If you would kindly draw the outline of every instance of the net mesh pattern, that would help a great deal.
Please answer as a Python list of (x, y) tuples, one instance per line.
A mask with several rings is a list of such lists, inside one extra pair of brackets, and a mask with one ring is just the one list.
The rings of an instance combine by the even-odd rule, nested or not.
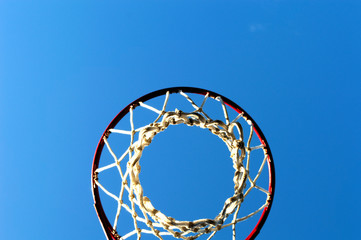
[[(257, 181), (265, 165), (268, 155), (265, 147), (261, 144), (257, 146), (250, 146), (253, 135), (252, 121), (246, 119), (249, 128), (249, 136), (244, 140), (243, 126), (237, 121), (245, 116), (241, 113), (231, 121), (225, 104), (220, 96), (216, 98), (222, 106), (225, 121), (212, 119), (202, 110), (208, 99), (207, 93), (199, 107), (185, 92), (179, 92), (195, 109), (191, 112), (184, 112), (180, 110), (167, 111), (167, 105), (170, 95), (167, 91), (161, 111), (140, 101), (139, 106), (154, 112), (158, 115), (154, 121), (145, 126), (135, 129), (133, 118), (133, 106), (130, 107), (130, 131), (118, 129), (110, 129), (102, 139), (115, 162), (96, 169), (94, 182), (104, 193), (115, 200), (117, 205), (113, 226), (113, 234), (116, 238), (124, 240), (135, 235), (140, 240), (143, 234), (151, 234), (161, 239), (164, 234), (187, 240), (192, 240), (206, 234), (210, 240), (220, 229), (232, 226), (233, 240), (236, 238), (236, 224), (251, 217), (259, 212), (267, 206), (270, 192), (257, 185)], [(191, 221), (180, 221), (164, 214), (153, 206), (149, 198), (143, 195), (143, 189), (139, 179), (140, 169), (140, 161), (144, 148), (150, 145), (155, 135), (166, 130), (169, 125), (184, 124), (190, 126), (195, 126), (209, 130), (226, 144), (233, 162), (234, 174), (233, 180), (234, 184), (234, 194), (225, 200), (222, 210), (214, 219), (199, 219)], [(122, 182), (120, 192), (116, 195), (102, 185), (99, 179), (99, 173), (116, 167), (119, 173)], [(239, 216), (239, 210), (244, 200), (252, 190), (258, 190), (265, 194), (264, 202), (253, 211), (243, 216)], [(125, 134), (130, 136), (130, 144), (127, 150), (120, 156), (116, 156), (107, 139), (110, 134)], [(134, 228), (133, 230), (121, 236), (116, 232), (120, 213), (123, 209), (132, 216)], [(263, 150), (263, 159), (255, 176), (251, 178), (249, 172), (249, 167), (251, 159), (251, 152), (258, 149)], [(128, 160), (125, 170), (121, 168), (120, 162)], [(127, 203), (123, 201), (126, 197), (130, 200)], [(226, 223), (227, 218), (232, 219)], [(138, 137), (136, 141), (136, 132)]]

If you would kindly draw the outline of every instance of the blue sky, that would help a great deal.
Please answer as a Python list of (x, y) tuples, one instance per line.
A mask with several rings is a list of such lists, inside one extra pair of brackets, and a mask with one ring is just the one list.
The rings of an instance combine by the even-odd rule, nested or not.
[[(0, 147), (2, 171), (0, 175), (0, 239), (105, 239), (92, 205), (90, 182), (92, 158), (99, 139), (107, 125), (124, 106), (146, 93), (162, 88), (176, 86), (190, 86), (208, 89), (228, 97), (245, 109), (258, 123), (270, 144), (276, 168), (276, 191), (274, 203), (268, 219), (258, 239), (360, 239), (358, 218), (361, 213), (359, 202), (361, 196), (359, 174), (361, 167), (358, 139), (360, 134), (361, 100), (360, 96), (361, 82), (361, 3), (356, 1), (158, 1), (0, 1)], [(179, 145), (180, 149), (188, 147)], [(192, 194), (198, 193), (194, 188)]]

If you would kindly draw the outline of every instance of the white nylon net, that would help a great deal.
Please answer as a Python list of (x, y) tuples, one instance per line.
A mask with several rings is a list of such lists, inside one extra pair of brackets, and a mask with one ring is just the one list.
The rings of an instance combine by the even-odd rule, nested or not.
[[(114, 162), (95, 170), (95, 184), (107, 195), (116, 201), (117, 205), (113, 224), (114, 234), (117, 238), (125, 240), (133, 236), (140, 240), (143, 234), (151, 234), (160, 239), (167, 235), (187, 240), (192, 240), (206, 234), (207, 239), (212, 239), (216, 232), (224, 228), (232, 226), (233, 240), (236, 238), (236, 224), (251, 217), (259, 212), (267, 206), (270, 195), (269, 191), (257, 185), (257, 181), (261, 174), (268, 157), (265, 147), (261, 144), (256, 146), (250, 146), (253, 135), (253, 129), (252, 122), (240, 114), (231, 121), (226, 106), (220, 97), (216, 98), (222, 107), (225, 122), (211, 119), (203, 110), (208, 98), (207, 93), (199, 107), (187, 94), (179, 92), (195, 109), (191, 112), (182, 112), (181, 110), (167, 111), (167, 105), (170, 95), (167, 91), (161, 111), (140, 101), (140, 107), (153, 111), (158, 115), (153, 122), (139, 128), (135, 129), (133, 118), (133, 107), (130, 108), (130, 131), (119, 129), (110, 129), (103, 139), (108, 151), (112, 155)], [(143, 189), (139, 179), (141, 158), (143, 150), (151, 143), (153, 138), (159, 133), (166, 130), (169, 126), (183, 124), (207, 129), (220, 138), (227, 146), (233, 163), (234, 173), (233, 179), (234, 185), (234, 194), (226, 199), (222, 209), (214, 219), (199, 219), (191, 221), (180, 221), (166, 215), (154, 208), (151, 202), (143, 193)], [(120, 193), (113, 193), (100, 182), (99, 177), (101, 172), (108, 171), (114, 168), (118, 170), (121, 183)], [(261, 191), (264, 195), (264, 202), (251, 212), (239, 217), (239, 211), (242, 204), (251, 191)], [(130, 144), (126, 151), (120, 156), (116, 155), (112, 148), (117, 146), (111, 146), (107, 140), (110, 134), (121, 134), (130, 136)], [(128, 212), (133, 220), (133, 230), (125, 233), (117, 233), (117, 227), (121, 210)], [(249, 173), (251, 157), (251, 151), (263, 151), (263, 158), (256, 174), (251, 177)], [(243, 126), (237, 121), (243, 117), (247, 122), (249, 127), (247, 139), (244, 139)], [(126, 167), (122, 169), (121, 162), (128, 160)]]

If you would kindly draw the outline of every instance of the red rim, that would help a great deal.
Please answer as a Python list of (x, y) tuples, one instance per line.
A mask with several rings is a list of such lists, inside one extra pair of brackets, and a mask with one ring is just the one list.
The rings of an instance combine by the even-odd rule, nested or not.
[(268, 205), (263, 210), (260, 218), (256, 225), (246, 239), (247, 240), (253, 240), (258, 235), (266, 220), (270, 211), (274, 197), (275, 185), (275, 172), (273, 158), (267, 140), (256, 122), (252, 119), (250, 115), (235, 103), (229, 99), (221, 95), (211, 91), (199, 88), (189, 87), (173, 87), (159, 90), (149, 93), (137, 99), (128, 105), (121, 111), (118, 114), (109, 124), (102, 135), (98, 143), (93, 160), (91, 181), (92, 185), (92, 190), (94, 202), (94, 206), (105, 233), (109, 240), (115, 240), (119, 239), (113, 234), (113, 228), (108, 219), (101, 204), (98, 187), (95, 183), (95, 177), (94, 173), (98, 166), (100, 158), (104, 145), (103, 138), (110, 128), (114, 128), (123, 117), (129, 112), (130, 106), (138, 106), (140, 102), (145, 102), (151, 99), (165, 94), (169, 91), (170, 94), (182, 91), (186, 93), (191, 93), (205, 95), (209, 92), (209, 96), (214, 98), (221, 97), (225, 104), (226, 104), (238, 113), (243, 113), (244, 117), (252, 121), (256, 133), (259, 139), (266, 149), (268, 154), (267, 162), (269, 171), (269, 186), (268, 190), (270, 193), (270, 197), (268, 201)]

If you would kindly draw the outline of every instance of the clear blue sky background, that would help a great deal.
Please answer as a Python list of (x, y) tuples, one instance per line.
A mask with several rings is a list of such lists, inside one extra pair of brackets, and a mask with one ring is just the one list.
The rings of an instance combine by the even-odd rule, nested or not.
[(218, 92), (240, 104), (258, 123), (269, 141), (274, 157), (277, 178), (275, 201), (267, 222), (258, 239), (361, 239), (359, 218), (360, 214), (360, 180), (361, 162), (359, 145), (361, 109), (361, 2), (355, 1), (172, 1), (36, 1), (0, 1), (0, 161), (1, 165), (0, 184), (0, 239), (105, 239), (92, 205), (90, 178), (92, 158), (98, 141), (107, 124), (126, 104), (147, 93), (162, 88), (181, 85), (205, 88)]

